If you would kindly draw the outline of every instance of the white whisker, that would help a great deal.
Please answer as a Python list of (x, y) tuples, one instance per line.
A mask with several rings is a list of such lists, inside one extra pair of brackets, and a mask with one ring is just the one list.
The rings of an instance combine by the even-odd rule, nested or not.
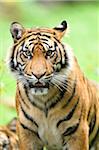
[[(67, 85), (71, 87), (73, 87), (71, 86), (73, 82), (71, 82), (71, 79), (69, 83), (69, 80), (66, 80), (66, 78), (65, 79), (62, 79), (62, 78), (57, 78), (57, 77), (54, 77), (56, 80), (59, 81), (61, 84)], [(65, 82), (64, 82), (65, 81)], [(67, 82), (66, 82), (67, 81)]]
[(65, 77), (61, 75), (61, 76), (60, 78), (57, 74), (57, 76), (54, 76), (53, 81), (54, 85), (55, 84), (62, 89), (63, 88), (64, 90), (65, 88), (67, 92), (71, 93), (72, 89), (73, 89), (72, 84), (73, 83), (75, 83), (71, 80), (67, 80), (67, 82), (63, 82), (66, 81), (66, 75)]
[(55, 84), (62, 90), (68, 88), (66, 86), (62, 85), (61, 84), (61, 83), (54, 79), (53, 82)]
[(54, 82), (51, 81), (50, 83), (51, 83), (57, 87), (60, 91), (64, 91), (63, 90), (59, 85)]
[(59, 80), (56, 79), (56, 83), (57, 82), (63, 86), (67, 88), (72, 89), (71, 83), (70, 85), (67, 81), (67, 83), (63, 81)]

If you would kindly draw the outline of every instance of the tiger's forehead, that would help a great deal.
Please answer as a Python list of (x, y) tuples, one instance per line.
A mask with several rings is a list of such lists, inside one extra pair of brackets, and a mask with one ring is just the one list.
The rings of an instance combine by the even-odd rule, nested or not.
[(24, 32), (22, 36), (18, 41), (18, 43), (14, 43), (16, 44), (14, 45), (21, 44), (24, 42), (24, 44), (28, 46), (31, 45), (32, 47), (32, 44), (39, 44), (42, 43), (47, 45), (45, 46), (52, 45), (53, 45), (54, 41), (58, 40), (59, 41), (57, 38), (56, 34), (54, 30), (55, 29), (43, 28), (31, 28), (27, 29), (24, 29)]
[(35, 36), (39, 37), (37, 36), (41, 37), (39, 36), (45, 36), (50, 39), (50, 38), (55, 36), (56, 35), (54, 30), (53, 29), (45, 28), (33, 28), (29, 29), (25, 29), (23, 36), (24, 37), (29, 37), (29, 35), (32, 36), (30, 35)]
[(47, 35), (47, 33), (55, 35), (55, 33), (54, 29), (48, 28), (42, 28), (36, 27), (38, 28), (32, 28), (26, 29), (25, 28), (26, 32), (31, 33), (46, 33)]

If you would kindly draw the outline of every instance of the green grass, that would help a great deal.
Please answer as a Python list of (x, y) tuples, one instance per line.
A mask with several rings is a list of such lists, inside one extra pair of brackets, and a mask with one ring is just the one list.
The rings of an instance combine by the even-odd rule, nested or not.
[[(70, 32), (68, 37), (64, 37), (62, 41), (69, 43), (74, 50), (74, 52), (83, 71), (88, 78), (94, 80), (99, 81), (99, 51), (98, 42), (99, 36), (98, 31), (98, 7), (98, 3), (92, 2), (87, 3), (87, 2), (83, 3), (77, 2), (79, 3), (71, 4), (72, 5), (66, 4), (62, 5), (55, 2), (51, 5), (43, 5), (31, 2), (30, 3), (24, 2), (20, 2), (18, 3), (8, 3), (0, 8), (2, 10), (0, 14), (0, 99), (13, 99), (13, 98), (15, 94), (15, 81), (12, 76), (9, 72), (6, 66), (5, 61), (6, 56), (8, 52), (9, 47), (11, 46), (13, 42), (9, 30), (11, 22), (16, 21), (20, 22), (21, 23), (26, 27), (32, 27), (41, 26), (54, 27), (58, 25), (62, 20), (67, 20), (70, 26)], [(14, 115), (15, 117), (15, 111), (6, 107), (2, 105), (0, 105), (0, 124), (4, 124), (8, 122)]]
[(0, 107), (0, 124), (8, 123), (11, 119), (12, 118), (16, 116), (16, 114), (15, 110), (10, 108), (6, 106), (1, 104)]

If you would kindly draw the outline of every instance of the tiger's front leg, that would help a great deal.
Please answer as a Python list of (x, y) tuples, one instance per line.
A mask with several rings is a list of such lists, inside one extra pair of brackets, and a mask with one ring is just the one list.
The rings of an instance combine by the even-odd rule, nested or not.
[(63, 150), (89, 150), (89, 144), (88, 133), (88, 129), (87, 125), (81, 125), (78, 129), (76, 133), (72, 134), (68, 137), (68, 140), (65, 136), (64, 139)]
[(43, 149), (43, 145), (38, 136), (39, 135), (37, 135), (31, 131), (30, 131), (24, 126), (22, 126), (18, 121), (17, 128), (19, 139), (20, 150), (42, 150)]

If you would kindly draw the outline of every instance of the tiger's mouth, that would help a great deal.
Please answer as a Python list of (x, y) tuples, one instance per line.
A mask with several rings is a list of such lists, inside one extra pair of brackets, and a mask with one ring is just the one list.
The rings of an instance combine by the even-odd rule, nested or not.
[(39, 82), (34, 83), (36, 84), (29, 83), (29, 87), (32, 88), (49, 88), (49, 84), (48, 83), (44, 83), (46, 84)]
[(32, 94), (35, 95), (44, 95), (48, 93), (49, 85), (48, 83), (42, 84), (44, 83), (38, 82), (36, 83), (33, 85), (34, 84), (29, 84), (30, 89)]

